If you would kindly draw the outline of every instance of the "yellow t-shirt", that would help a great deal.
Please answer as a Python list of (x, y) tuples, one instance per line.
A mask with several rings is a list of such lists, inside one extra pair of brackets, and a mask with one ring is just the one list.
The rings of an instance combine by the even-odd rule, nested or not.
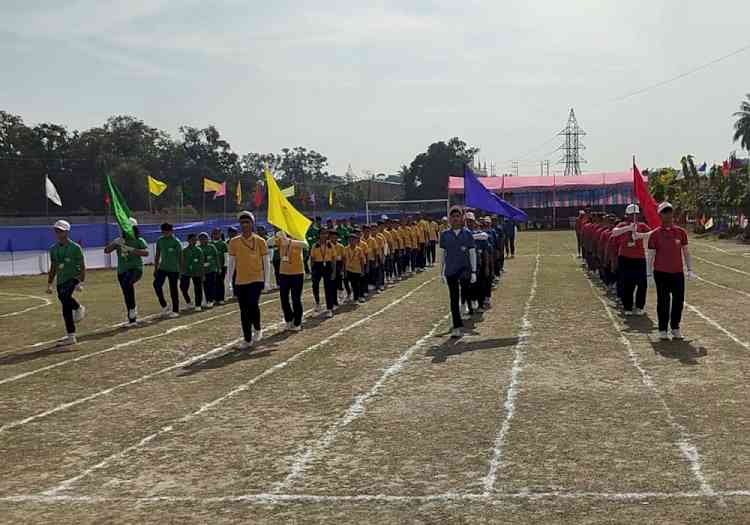
[(429, 240), (432, 241), (437, 241), (438, 239), (439, 227), (437, 223), (433, 221), (429, 223)]
[(328, 242), (322, 247), (320, 243), (316, 243), (312, 248), (310, 252), (310, 258), (314, 263), (327, 262), (332, 262), (336, 260), (338, 251), (335, 246)]
[(280, 265), (280, 274), (285, 275), (297, 275), (304, 274), (303, 249), (301, 246), (295, 246), (287, 239), (278, 239), (276, 242), (281, 260)]
[(257, 282), (264, 282), (263, 263), (263, 259), (268, 255), (268, 249), (265, 240), (254, 233), (251, 237), (246, 238), (241, 235), (230, 240), (228, 254), (235, 258), (235, 266), (236, 272), (235, 285), (241, 285)]
[(385, 256), (386, 236), (382, 233), (378, 233), (376, 237), (377, 245), (378, 256), (382, 258)]
[(365, 250), (368, 260), (375, 260), (377, 252), (377, 242), (374, 237), (370, 237), (361, 241), (366, 247)]
[(361, 246), (355, 247), (351, 245), (345, 248), (344, 253), (345, 268), (347, 272), (357, 273), (361, 274), (367, 261), (366, 255), (362, 250)]
[(336, 253), (337, 260), (343, 261), (344, 260), (344, 256), (345, 248), (340, 242), (335, 243)]

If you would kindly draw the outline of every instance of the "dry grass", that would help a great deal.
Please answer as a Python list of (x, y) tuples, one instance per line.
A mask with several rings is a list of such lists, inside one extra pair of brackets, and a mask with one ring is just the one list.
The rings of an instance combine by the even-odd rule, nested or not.
[[(0, 317), (0, 380), (0, 453), (4, 459), (0, 488), (0, 523), (241, 522), (490, 523), (745, 523), (750, 501), (750, 487), (750, 438), (746, 437), (750, 338), (746, 312), (750, 289), (742, 272), (750, 273), (750, 258), (734, 243), (692, 244), (700, 280), (690, 284), (684, 326), (687, 342), (655, 343), (653, 293), (649, 296), (648, 319), (623, 319), (572, 256), (574, 241), (571, 233), (528, 233), (519, 238), (520, 251), (495, 294), (493, 306), (459, 343), (448, 339), (447, 293), (433, 272), (413, 277), (356, 309), (346, 308), (332, 320), (309, 319), (301, 335), (272, 335), (254, 352), (243, 355), (224, 347), (240, 334), (235, 304), (129, 330), (112, 328), (125, 314), (112, 272), (91, 272), (83, 299), (90, 308), (79, 347), (64, 351), (37, 344), (59, 336), (62, 324), (57, 303), (19, 315)], [(2, 293), (20, 294), (4, 302), (0, 316), (41, 303), (24, 295), (44, 296), (44, 277), (0, 280)], [(148, 277), (139, 284), (140, 310), (145, 315), (158, 311)], [(266, 295), (263, 324), (279, 323), (280, 309), (274, 295)], [(488, 482), (491, 459), (500, 458), (495, 478)], [(516, 396), (507, 402), (514, 364)], [(190, 365), (178, 366), (212, 350), (217, 351)], [(536, 294), (525, 309), (534, 282)], [(504, 420), (508, 431), (497, 439)]]

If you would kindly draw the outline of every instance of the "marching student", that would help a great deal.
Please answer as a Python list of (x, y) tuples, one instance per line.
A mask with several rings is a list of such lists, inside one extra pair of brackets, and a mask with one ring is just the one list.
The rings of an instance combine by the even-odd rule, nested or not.
[(663, 341), (669, 339), (668, 328), (671, 327), (672, 338), (680, 341), (683, 337), (680, 329), (685, 293), (685, 279), (684, 268), (687, 267), (687, 277), (693, 279), (692, 260), (688, 247), (688, 238), (686, 230), (674, 224), (673, 207), (669, 202), (662, 202), (658, 207), (662, 225), (648, 233), (641, 234), (635, 233), (636, 238), (648, 238), (647, 271), (648, 275), (653, 277), (656, 284), (657, 296), (657, 310), (659, 337)]
[(377, 267), (376, 285), (378, 292), (383, 292), (385, 288), (386, 262), (388, 251), (387, 237), (384, 234), (385, 226), (382, 220), (377, 223), (375, 236), (377, 245), (377, 261), (378, 269)]
[[(197, 235), (194, 233), (190, 233), (187, 238), (188, 244), (182, 251), (182, 258), (180, 284), (180, 288), (186, 303), (186, 310), (192, 310), (201, 311), (203, 299), (203, 280), (205, 268), (205, 257), (203, 251), (197, 244)], [(195, 303), (193, 303), (188, 292), (192, 281), (195, 298)]]
[(288, 330), (297, 332), (302, 329), (303, 309), (302, 297), (304, 282), (304, 275), (303, 252), (308, 243), (288, 238), (285, 232), (281, 230), (276, 234), (276, 248), (279, 252), (280, 260), (279, 275), (280, 299), (285, 322)]
[(504, 230), (497, 217), (493, 215), (491, 223), (495, 234), (495, 257), (494, 274), (496, 278), (500, 278), (501, 274), (504, 273), (504, 263), (505, 259), (504, 248), (505, 241)]
[(66, 336), (59, 341), (58, 346), (64, 346), (77, 344), (75, 323), (82, 321), (86, 314), (86, 307), (79, 304), (73, 296), (74, 292), (82, 292), (86, 274), (85, 260), (81, 246), (69, 239), (71, 226), (66, 220), (57, 220), (53, 227), (57, 242), (48, 250), (51, 263), (48, 274), (48, 284), (46, 293), (53, 294), (53, 283), (56, 279), (58, 298), (62, 306), (62, 313), (66, 329)]
[[(633, 235), (647, 233), (651, 230), (646, 224), (638, 221), (639, 208), (637, 204), (630, 204), (626, 209), (626, 216), (624, 221), (619, 223), (613, 230), (613, 236), (618, 239), (618, 274), (621, 292), (621, 299), (625, 316), (643, 315), (647, 296), (647, 270), (645, 250), (642, 238), (636, 239)], [(635, 310), (633, 295), (635, 291)]]
[[(310, 244), (310, 251), (309, 255), (313, 297), (315, 304), (314, 311), (319, 313), (322, 309), (320, 297), (320, 284), (323, 278), (324, 268), (324, 262), (321, 256), (324, 251), (320, 249), (313, 251), (316, 247), (320, 247), (326, 245), (328, 241), (326, 230), (317, 230), (315, 233), (315, 241)], [(308, 242), (311, 237), (308, 230)]]
[(355, 229), (350, 231), (350, 241), (344, 252), (344, 263), (348, 279), (352, 287), (353, 297), (354, 303), (364, 303), (365, 301), (362, 292), (362, 277), (367, 263), (367, 259), (360, 244), (361, 232)]
[(428, 261), (430, 267), (434, 267), (436, 263), (437, 251), (436, 252), (438, 237), (440, 232), (439, 229), (439, 224), (433, 220), (428, 220)]
[(477, 266), (476, 251), (476, 246), (474, 238), (470, 231), (464, 227), (464, 212), (459, 206), (453, 206), (449, 212), (450, 229), (441, 233), (439, 244), (442, 251), (442, 259), (441, 272), (443, 281), (448, 285), (450, 298), (450, 307), (452, 315), (453, 327), (451, 337), (458, 338), (462, 336), (463, 323), (460, 306), (461, 295), (465, 294), (464, 290), (476, 282), (477, 278), (476, 270)]
[(205, 308), (209, 309), (213, 308), (215, 299), (215, 292), (219, 269), (219, 254), (214, 244), (210, 243), (208, 234), (202, 231), (199, 235), (200, 248), (204, 256), (204, 274), (203, 279), (205, 302)]
[(505, 241), (505, 252), (506, 258), (514, 258), (515, 254), (516, 224), (512, 219), (503, 219), (503, 225)]
[(228, 251), (228, 247), (227, 243), (224, 239), (221, 229), (217, 227), (212, 230), (212, 243), (218, 253), (217, 272), (214, 288), (214, 303), (217, 305), (223, 305), (226, 298), (225, 282), (227, 274), (227, 270), (226, 255)]
[(333, 283), (335, 291), (334, 298), (334, 309), (338, 308), (343, 300), (343, 257), (344, 247), (340, 242), (338, 234), (338, 230), (335, 228), (329, 230), (329, 242), (333, 245), (336, 256), (333, 277)]
[(245, 350), (262, 340), (261, 315), (259, 300), (265, 284), (270, 274), (270, 263), (267, 245), (264, 239), (254, 232), (255, 218), (250, 211), (241, 211), (238, 216), (241, 234), (230, 241), (228, 248), (228, 271), (236, 271), (236, 289), (241, 315), (241, 321), (244, 340), (239, 346), (240, 350)]
[[(312, 246), (310, 253), (310, 257), (313, 267), (313, 272), (319, 276), (318, 283), (322, 277), (324, 288), (324, 296), (326, 308), (325, 316), (332, 319), (336, 298), (335, 270), (338, 256), (338, 251), (334, 244), (330, 239), (330, 232), (324, 228), (320, 233), (319, 241)], [(316, 299), (316, 311), (320, 311), (319, 295)], [(315, 279), (312, 284), (315, 286)], [(315, 287), (313, 290), (315, 296)]]
[[(153, 286), (162, 310), (162, 316), (166, 318), (175, 318), (179, 316), (179, 283), (181, 264), (182, 245), (173, 233), (173, 226), (169, 223), (162, 223), (161, 228), (161, 236), (157, 241), (154, 262), (154, 277)], [(163, 285), (168, 280), (172, 307), (170, 311), (163, 293)]]
[(118, 260), (117, 269), (119, 282), (123, 295), (127, 311), (127, 319), (131, 326), (137, 323), (137, 310), (135, 290), (135, 284), (143, 277), (143, 258), (148, 256), (148, 246), (146, 242), (140, 235), (137, 220), (130, 218), (133, 229), (133, 237), (126, 237), (125, 233), (104, 248), (104, 253), (109, 254), (116, 250)]

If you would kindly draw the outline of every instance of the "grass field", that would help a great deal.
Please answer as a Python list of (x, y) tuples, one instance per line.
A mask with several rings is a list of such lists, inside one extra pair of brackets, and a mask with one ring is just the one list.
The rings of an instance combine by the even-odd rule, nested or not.
[[(598, 284), (588, 279), (576, 258), (573, 232), (522, 233), (517, 258), (507, 261), (507, 271), (493, 298), (493, 306), (459, 342), (449, 339), (447, 292), (435, 270), (417, 275), (356, 308), (345, 307), (330, 321), (309, 315), (303, 332), (291, 336), (280, 332), (280, 306), (274, 293), (262, 296), (267, 339), (251, 353), (238, 353), (231, 348), (241, 332), (235, 304), (166, 321), (150, 318), (136, 329), (123, 328), (124, 308), (113, 272), (91, 272), (82, 299), (90, 314), (80, 327), (80, 345), (61, 350), (52, 345), (64, 330), (56, 298), (44, 295), (45, 277), (0, 279), (0, 346), (0, 523), (31, 523), (549, 523), (750, 523), (750, 341), (747, 307), (750, 303), (750, 250), (729, 242), (697, 241), (691, 244), (699, 279), (688, 284), (684, 342), (659, 343), (655, 337), (655, 295), (650, 291), (647, 319), (622, 318)], [(157, 313), (148, 271), (138, 290), (141, 316)]]

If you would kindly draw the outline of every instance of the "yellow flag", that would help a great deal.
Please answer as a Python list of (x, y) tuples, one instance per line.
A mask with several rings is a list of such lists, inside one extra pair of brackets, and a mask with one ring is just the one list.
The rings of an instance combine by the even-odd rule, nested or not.
[(282, 195), (283, 195), (288, 198), (291, 197), (295, 196), (295, 186), (293, 185), (289, 187), (282, 190), (281, 191)]
[(237, 184), (236, 195), (236, 201), (237, 205), (241, 205), (242, 203), (242, 196), (241, 183), (239, 180)]
[(148, 188), (150, 193), (156, 196), (158, 196), (162, 193), (167, 189), (167, 184), (156, 179), (148, 175)]
[(705, 223), (704, 228), (705, 230), (709, 230), (713, 228), (714, 226), (714, 222), (713, 218), (709, 218), (707, 222)]
[(331, 190), (329, 191), (329, 195), (328, 202), (330, 207), (333, 207), (334, 199), (334, 195), (333, 190)]
[(268, 222), (278, 228), (284, 231), (291, 237), (297, 240), (306, 241), (306, 234), (312, 222), (292, 206), (282, 192), (271, 174), (270, 170), (266, 167), (265, 172), (266, 183), (268, 194)]
[(203, 178), (203, 192), (222, 192), (224, 189), (221, 183), (219, 183), (207, 178)]

